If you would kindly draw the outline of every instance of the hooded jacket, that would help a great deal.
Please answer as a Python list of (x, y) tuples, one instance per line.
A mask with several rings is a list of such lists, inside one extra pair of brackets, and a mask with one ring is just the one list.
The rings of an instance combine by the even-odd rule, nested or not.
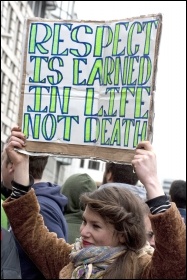
[[(34, 184), (32, 188), (34, 189), (40, 208), (40, 213), (43, 217), (44, 223), (50, 232), (55, 232), (58, 238), (63, 238), (67, 241), (67, 224), (63, 212), (64, 212), (64, 208), (67, 203), (67, 198), (60, 193), (60, 186), (47, 182), (41, 182)], [(42, 273), (38, 269), (28, 256), (23, 250), (17, 240), (16, 242), (19, 254), (22, 274), (22, 279), (45, 279)]]
[(179, 208), (178, 206), (179, 213), (180, 211), (181, 217), (183, 218), (185, 225), (186, 223), (186, 209), (182, 208)]
[(10, 226), (6, 215), (2, 206), (3, 201), (5, 201), (5, 199), (9, 197), (12, 191), (13, 190), (8, 189), (5, 187), (4, 186), (2, 180), (1, 183), (1, 227), (3, 227), (3, 228), (8, 230), (9, 226)]
[(5, 212), (4, 211), (3, 207), (2, 206), (3, 200), (1, 197), (1, 227), (5, 228), (3, 229), (8, 229), (8, 220)]
[(141, 186), (126, 184), (126, 183), (110, 182), (111, 183), (107, 183), (100, 186), (100, 188), (114, 186), (124, 188), (129, 190), (134, 193), (134, 194), (138, 196), (144, 201), (146, 201), (147, 192), (146, 191), (145, 187)]
[(74, 174), (69, 177), (65, 182), (62, 188), (62, 192), (68, 199), (68, 203), (65, 207), (65, 211), (64, 213), (68, 226), (68, 241), (70, 244), (75, 242), (76, 238), (80, 237), (80, 233), (79, 233), (81, 222), (82, 224), (82, 211), (80, 207), (80, 201), (79, 199), (81, 194), (85, 192), (91, 192), (97, 189), (96, 183), (95, 182), (88, 174), (84, 173), (83, 174), (79, 173), (78, 174)]

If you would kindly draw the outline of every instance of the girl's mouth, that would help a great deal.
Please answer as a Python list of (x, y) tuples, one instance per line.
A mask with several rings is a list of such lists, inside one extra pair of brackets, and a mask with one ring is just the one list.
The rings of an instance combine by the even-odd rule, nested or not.
[(87, 241), (83, 240), (82, 242), (84, 247), (87, 246), (93, 246), (93, 244)]

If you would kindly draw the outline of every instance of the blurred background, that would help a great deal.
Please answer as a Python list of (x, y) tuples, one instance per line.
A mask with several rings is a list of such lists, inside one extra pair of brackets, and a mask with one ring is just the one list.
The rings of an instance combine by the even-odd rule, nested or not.
[[(178, 179), (186, 180), (186, 1), (106, 1), (1, 1), (1, 151), (13, 125), (17, 124), (20, 97), (19, 88), (21, 65), (21, 59), (24, 25), (25, 18), (32, 17), (37, 17), (54, 19), (85, 20), (107, 20), (122, 19), (144, 15), (162, 13), (163, 17), (163, 21), (162, 34), (159, 53), (156, 81), (155, 108), (155, 114), (153, 140), (153, 146), (157, 155), (159, 180), (167, 193), (172, 181)], [(98, 185), (101, 183), (105, 166), (105, 162), (88, 159), (50, 157), (44, 175), (44, 179), (61, 185), (71, 174), (87, 172), (96, 181)]]

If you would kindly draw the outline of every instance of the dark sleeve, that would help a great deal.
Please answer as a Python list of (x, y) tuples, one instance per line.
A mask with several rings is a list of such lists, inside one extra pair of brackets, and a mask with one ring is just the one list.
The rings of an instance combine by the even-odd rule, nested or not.
[(171, 207), (171, 204), (167, 196), (165, 195), (163, 195), (147, 201), (146, 202), (150, 209), (151, 213), (152, 214), (156, 214), (164, 212)]
[(11, 200), (16, 199), (24, 195), (30, 190), (34, 183), (34, 179), (32, 175), (30, 175), (29, 178), (30, 182), (28, 186), (24, 186), (18, 183), (13, 180), (11, 181), (12, 187), (12, 192), (10, 196)]

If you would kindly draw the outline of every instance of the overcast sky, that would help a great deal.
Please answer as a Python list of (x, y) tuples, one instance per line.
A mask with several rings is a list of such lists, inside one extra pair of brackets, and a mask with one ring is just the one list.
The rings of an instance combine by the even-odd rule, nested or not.
[(157, 155), (158, 169), (158, 174), (161, 184), (164, 179), (172, 179), (170, 180), (181, 179), (186, 180), (186, 1), (110, 1), (75, 1), (75, 11), (79, 19), (88, 20), (103, 20), (122, 19), (144, 15), (161, 13), (163, 17), (162, 35), (160, 45), (157, 69), (155, 103), (155, 118), (154, 123), (153, 146)]

